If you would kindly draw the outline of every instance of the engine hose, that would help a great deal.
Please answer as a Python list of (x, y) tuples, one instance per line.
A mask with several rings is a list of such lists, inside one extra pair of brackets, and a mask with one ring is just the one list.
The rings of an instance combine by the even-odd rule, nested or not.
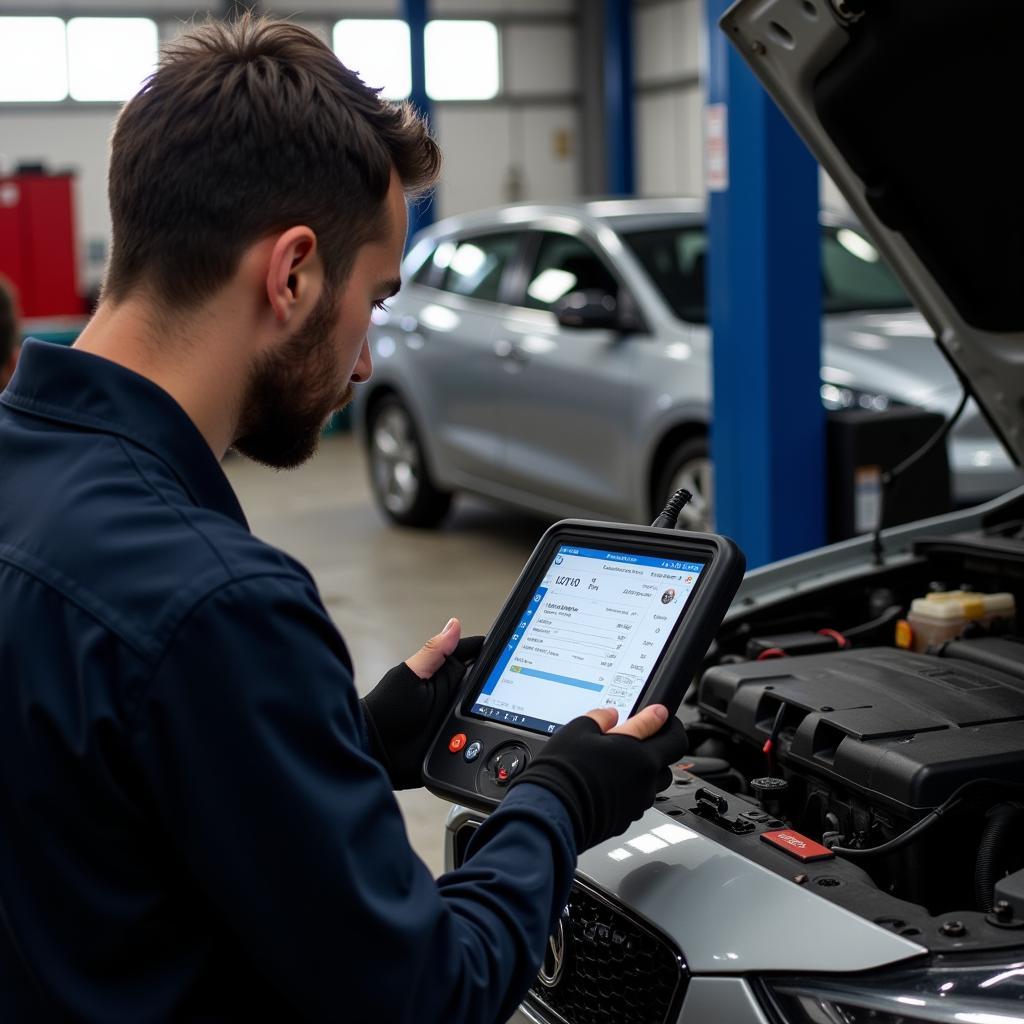
[(983, 913), (991, 912), (994, 903), (997, 874), (998, 857), (1005, 847), (1014, 829), (1024, 815), (1024, 807), (1015, 803), (1003, 803), (995, 806), (989, 810), (979, 845), (977, 856), (975, 874), (975, 894), (978, 907)]

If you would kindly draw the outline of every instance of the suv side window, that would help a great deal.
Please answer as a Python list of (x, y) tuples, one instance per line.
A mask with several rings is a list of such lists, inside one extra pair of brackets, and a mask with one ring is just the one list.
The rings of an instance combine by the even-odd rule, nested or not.
[(599, 291), (617, 299), (620, 290), (617, 280), (603, 262), (585, 242), (574, 236), (555, 233), (543, 233), (533, 268), (529, 274), (524, 303), (529, 308), (550, 310), (565, 296), (576, 291)]
[(494, 302), (499, 300), (501, 282), (507, 267), (515, 258), (518, 251), (520, 234), (494, 234), (463, 239), (456, 244), (440, 245), (434, 257), (435, 263), (445, 248), (446, 267), (443, 280), (440, 286), (443, 290), (468, 297)]
[(683, 320), (693, 323), (707, 323), (707, 313), (705, 293), (708, 240), (706, 229), (701, 225), (662, 228), (623, 234), (623, 239), (637, 257), (672, 310)]
[(449, 243), (443, 242), (431, 252), (412, 276), (411, 283), (433, 287), (438, 287), (438, 279), (443, 271), (438, 262), (438, 256)]

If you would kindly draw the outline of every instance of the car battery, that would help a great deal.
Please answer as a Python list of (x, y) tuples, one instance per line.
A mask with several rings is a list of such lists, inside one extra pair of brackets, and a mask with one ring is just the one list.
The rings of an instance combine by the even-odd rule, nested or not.
[(856, 409), (829, 412), (827, 432), (829, 503), (828, 507), (829, 539), (833, 542), (871, 532), (879, 526), (891, 526), (948, 511), (951, 507), (951, 485), (946, 444), (940, 444), (883, 490), (883, 475), (920, 449), (943, 427), (943, 415), (912, 407), (897, 407), (880, 411)]

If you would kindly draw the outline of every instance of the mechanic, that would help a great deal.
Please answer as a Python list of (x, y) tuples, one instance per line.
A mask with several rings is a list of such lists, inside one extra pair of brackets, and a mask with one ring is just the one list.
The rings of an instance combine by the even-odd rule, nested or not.
[(4, 389), (14, 372), (20, 349), (21, 336), (17, 302), (13, 286), (4, 276), (0, 274), (0, 392)]
[(109, 179), (113, 245), (101, 305), (73, 349), (28, 341), (0, 403), (0, 1020), (109, 1022), (306, 1020), (487, 1022), (504, 1019), (526, 992), (567, 895), (577, 852), (620, 832), (648, 807), (686, 747), (679, 722), (654, 706), (614, 730), (615, 711), (596, 711), (562, 728), (478, 831), (463, 866), (435, 881), (410, 848), (392, 789), (419, 785), (422, 757), (480, 640), (462, 640), (455, 620), (359, 702), (346, 649), (304, 567), (253, 537), (218, 461), (230, 447), (276, 468), (293, 467), (312, 455), (325, 420), (372, 371), (365, 337), (372, 308), (398, 288), (408, 198), (436, 180), (440, 153), (411, 108), (383, 103), (313, 35), (291, 24), (247, 18), (195, 28), (164, 54), (157, 72), (122, 111), (112, 140)]

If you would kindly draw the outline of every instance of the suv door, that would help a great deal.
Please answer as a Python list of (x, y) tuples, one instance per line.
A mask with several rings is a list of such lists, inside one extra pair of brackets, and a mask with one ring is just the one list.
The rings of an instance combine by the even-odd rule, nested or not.
[(502, 359), (505, 392), (503, 425), (505, 438), (503, 467), (506, 485), (584, 512), (617, 516), (629, 509), (630, 460), (637, 458), (634, 439), (637, 406), (636, 368), (646, 342), (642, 336), (605, 328), (561, 327), (553, 311), (560, 299), (576, 291), (602, 292), (614, 299), (619, 310), (632, 306), (632, 299), (594, 243), (576, 234), (548, 231), (532, 234), (524, 268), (492, 346)]
[(415, 275), (417, 283), (426, 285), (414, 316), (404, 324), (403, 330), (418, 338), (413, 382), (425, 411), (421, 428), (431, 435), (443, 482), (455, 484), (471, 483), (471, 477), (492, 480), (498, 477), (502, 438), (497, 410), (502, 382), (491, 343), (502, 308), (500, 301), (509, 269), (516, 264), (522, 239), (521, 233), (508, 231), (457, 237), (440, 243), (432, 256), (432, 266)]

